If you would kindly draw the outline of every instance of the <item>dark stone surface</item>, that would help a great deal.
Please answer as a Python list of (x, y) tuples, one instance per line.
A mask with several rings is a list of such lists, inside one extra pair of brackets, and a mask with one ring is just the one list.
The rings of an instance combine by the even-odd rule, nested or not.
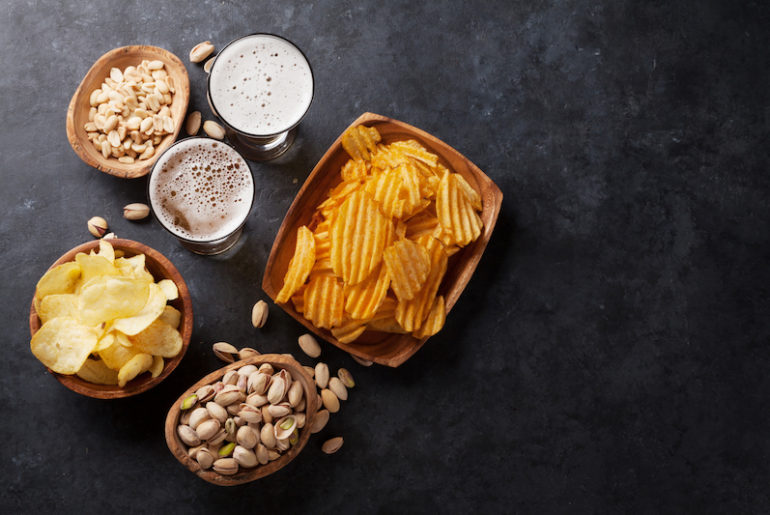
[[(2, 464), (0, 512), (211, 512), (219, 508), (287, 512), (767, 512), (770, 408), (768, 295), (770, 246), (768, 8), (765, 2), (608, 1), (446, 2), (183, 2), (8, 2), (0, 10), (1, 189), (0, 252), (4, 353), (0, 362), (0, 433)], [(497, 230), (476, 274), (441, 332), (400, 369), (363, 368), (327, 344), (322, 359), (353, 370), (359, 385), (322, 434), (287, 469), (256, 483), (224, 490), (198, 480), (172, 458), (163, 439), (164, 414), (182, 389), (219, 366), (208, 347), (218, 339), (278, 352), (295, 352), (300, 326), (274, 306), (266, 329), (255, 332), (249, 322), (268, 252), (286, 209), (316, 160), (349, 122), (366, 110), (405, 120), (454, 145), (494, 179), (506, 195)], [(145, 199), (145, 180), (124, 181), (97, 172), (78, 160), (65, 139), (64, 120), (69, 98), (91, 63), (112, 47), (142, 43), (162, 46), (185, 58), (192, 45), (209, 38), (218, 46), (253, 31), (273, 31), (293, 39), (308, 55), (318, 80), (315, 99), (291, 153), (276, 162), (252, 165), (260, 190), (241, 246), (224, 257), (204, 258), (187, 253), (155, 222), (133, 224), (120, 218), (122, 205)], [(27, 308), (36, 280), (61, 253), (89, 238), (84, 222), (97, 213), (109, 219), (116, 234), (148, 243), (176, 263), (193, 292), (196, 322), (190, 349), (177, 371), (159, 387), (134, 399), (104, 402), (77, 396), (49, 377), (28, 350)], [(188, 64), (193, 87), (192, 106), (206, 113), (203, 69)], [(331, 458), (320, 453), (323, 436), (344, 435), (345, 447)]]

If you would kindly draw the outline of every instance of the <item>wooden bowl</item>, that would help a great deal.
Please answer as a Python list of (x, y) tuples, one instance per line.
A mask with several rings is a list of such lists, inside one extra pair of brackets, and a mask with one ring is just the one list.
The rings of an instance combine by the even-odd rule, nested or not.
[[(171, 407), (166, 418), (165, 427), (165, 436), (168, 447), (177, 460), (202, 479), (219, 486), (231, 486), (253, 481), (273, 473), (285, 466), (299, 454), (308, 442), (313, 418), (318, 408), (317, 393), (314, 381), (296, 360), (286, 356), (277, 354), (266, 354), (252, 357), (232, 363), (207, 375), (184, 392)], [(250, 364), (258, 366), (267, 362), (277, 369), (286, 369), (292, 376), (293, 380), (301, 381), (306, 401), (306, 421), (304, 427), (299, 430), (299, 442), (288, 450), (277, 460), (249, 469), (240, 469), (238, 473), (230, 476), (222, 475), (210, 469), (204, 471), (194, 459), (188, 456), (187, 447), (180, 439), (176, 430), (179, 423), (182, 401), (194, 393), (202, 386), (216, 382), (228, 371)]]
[[(179, 329), (183, 342), (182, 350), (173, 358), (165, 358), (164, 370), (155, 379), (145, 372), (122, 387), (115, 385), (101, 385), (88, 382), (75, 375), (63, 375), (47, 369), (60, 383), (74, 392), (90, 397), (104, 399), (113, 399), (133, 396), (148, 390), (161, 382), (176, 368), (188, 348), (193, 326), (193, 314), (192, 303), (189, 291), (180, 273), (168, 259), (157, 251), (141, 243), (125, 239), (113, 239), (109, 241), (115, 250), (122, 250), (127, 258), (142, 253), (146, 255), (146, 268), (156, 280), (172, 279), (178, 288), (179, 297), (169, 303), (181, 313), (181, 319)], [(67, 262), (73, 261), (79, 252), (88, 253), (92, 250), (98, 250), (99, 240), (94, 240), (75, 247), (60, 257), (49, 269)], [(42, 325), (33, 301), (30, 308), (29, 326), (32, 337)]]
[[(182, 61), (172, 53), (159, 47), (135, 45), (117, 48), (108, 52), (98, 59), (86, 74), (72, 97), (67, 113), (66, 127), (68, 139), (75, 153), (86, 163), (106, 173), (123, 178), (136, 178), (146, 175), (151, 169), (158, 156), (175, 141), (184, 122), (190, 95), (190, 88), (188, 74)], [(173, 134), (166, 135), (159, 145), (155, 147), (155, 154), (150, 158), (129, 164), (120, 162), (115, 158), (105, 159), (88, 138), (84, 126), (88, 119), (91, 92), (100, 87), (105, 78), (109, 77), (110, 68), (116, 67), (122, 70), (131, 65), (139, 65), (143, 59), (163, 61), (168, 74), (174, 78), (175, 92), (172, 99), (171, 110), (175, 126)]]
[[(493, 231), (502, 204), (502, 193), (489, 177), (470, 161), (446, 143), (423, 131), (405, 123), (372, 113), (364, 113), (350, 125), (376, 126), (385, 144), (406, 139), (415, 139), (439, 157), (439, 161), (453, 171), (459, 173), (481, 193), (483, 208), (481, 215), (484, 226), (480, 237), (450, 258), (447, 271), (439, 291), (445, 298), (447, 315), (454, 305), (470, 279), (485, 249)], [(262, 285), (264, 290), (274, 301), (283, 284), (283, 280), (295, 248), (297, 227), (310, 224), (315, 207), (325, 198), (329, 190), (341, 181), (339, 173), (341, 167), (349, 158), (338, 137), (317, 164), (303, 185), (289, 209), (275, 239), (265, 270)], [(346, 344), (340, 342), (327, 330), (317, 328), (294, 309), (293, 303), (279, 304), (284, 310), (312, 332), (343, 350), (361, 358), (392, 367), (398, 367), (414, 354), (427, 340), (407, 335), (367, 331), (354, 342)]]

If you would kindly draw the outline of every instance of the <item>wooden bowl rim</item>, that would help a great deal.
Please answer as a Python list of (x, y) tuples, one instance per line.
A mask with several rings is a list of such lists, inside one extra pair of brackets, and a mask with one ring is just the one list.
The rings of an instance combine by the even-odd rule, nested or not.
[[(48, 371), (65, 387), (79, 394), (92, 398), (107, 399), (124, 398), (140, 394), (152, 388), (164, 380), (178, 365), (188, 349), (193, 327), (193, 313), (192, 302), (188, 287), (176, 267), (161, 253), (144, 244), (132, 240), (116, 238), (109, 241), (115, 249), (144, 254), (166, 272), (168, 278), (173, 279), (179, 292), (179, 299), (182, 305), (182, 322), (179, 329), (184, 344), (178, 355), (173, 358), (164, 358), (165, 362), (164, 369), (158, 377), (152, 378), (146, 374), (142, 374), (122, 388), (110, 385), (100, 385), (88, 382), (75, 375), (66, 375), (57, 373), (46, 367)], [(54, 262), (48, 269), (74, 260), (76, 254), (98, 248), (100, 240), (94, 240), (79, 245), (69, 250)], [(42, 325), (35, 308), (33, 295), (29, 316), (30, 336), (33, 336)]]
[[(69, 103), (66, 119), (66, 131), (69, 142), (74, 152), (87, 164), (103, 172), (117, 177), (130, 179), (142, 177), (149, 173), (160, 154), (172, 143), (176, 140), (180, 133), (185, 120), (190, 98), (189, 75), (183, 61), (173, 53), (163, 48), (150, 45), (128, 45), (112, 49), (105, 53), (94, 62), (78, 85)], [(183, 105), (183, 115), (176, 121), (175, 129), (169, 141), (158, 146), (154, 155), (145, 161), (128, 164), (106, 159), (99, 156), (95, 159), (82, 147), (87, 143), (82, 140), (75, 126), (75, 111), (81, 100), (91, 93), (84, 90), (84, 84), (101, 74), (100, 70), (109, 66), (109, 61), (121, 54), (151, 54), (165, 62), (172, 63), (184, 72), (180, 75), (184, 79), (182, 84), (175, 84), (176, 90), (175, 96), (179, 94)]]
[[(452, 155), (463, 162), (479, 184), (485, 188), (481, 193), (484, 200), (481, 215), (485, 222), (482, 234), (477, 241), (479, 246), (475, 254), (469, 256), (458, 273), (468, 269), (469, 274), (459, 287), (446, 296), (446, 313), (449, 313), (470, 280), (485, 250), (496, 224), (502, 204), (503, 195), (498, 186), (474, 163), (454, 148), (442, 140), (418, 128), (401, 121), (370, 112), (365, 112), (352, 122), (347, 128), (362, 125), (391, 124), (423, 143), (430, 147), (441, 146), (445, 154)], [(326, 169), (326, 163), (331, 160), (334, 154), (342, 150), (341, 141), (342, 132), (329, 147), (310, 173), (295, 197), (285, 216), (276, 236), (266, 265), (262, 283), (263, 290), (274, 302), (277, 291), (272, 286), (270, 279), (276, 265), (279, 244), (290, 236), (289, 232), (297, 227), (286, 227), (287, 220), (293, 217), (294, 213), (302, 208), (302, 201), (310, 188), (322, 172), (330, 172)], [(285, 304), (277, 304), (287, 313), (313, 333), (344, 351), (356, 356), (385, 366), (398, 367), (416, 353), (429, 338), (418, 339), (408, 334), (401, 335), (393, 334), (393, 338), (398, 339), (405, 338), (413, 342), (409, 348), (395, 356), (383, 357), (367, 352), (364, 344), (357, 348), (340, 342), (327, 330), (317, 328), (294, 309), (290, 302)], [(442, 282), (442, 288), (446, 281), (446, 275)], [(446, 160), (439, 154), (440, 161)]]
[[(305, 371), (300, 363), (294, 359), (280, 354), (262, 354), (240, 360), (220, 368), (206, 375), (181, 394), (168, 411), (164, 427), (167, 446), (176, 459), (197, 476), (210, 483), (220, 486), (231, 486), (251, 482), (276, 472), (288, 464), (303, 450), (311, 435), (310, 428), (318, 408), (317, 393), (314, 381)], [(251, 469), (244, 469), (231, 476), (220, 475), (211, 469), (203, 470), (185, 451), (186, 446), (181, 441), (176, 430), (181, 412), (181, 402), (204, 385), (211, 384), (223, 376), (227, 371), (236, 369), (249, 364), (260, 365), (268, 362), (276, 368), (286, 369), (292, 374), (293, 380), (301, 381), (306, 401), (306, 424), (299, 432), (299, 442), (276, 460)]]

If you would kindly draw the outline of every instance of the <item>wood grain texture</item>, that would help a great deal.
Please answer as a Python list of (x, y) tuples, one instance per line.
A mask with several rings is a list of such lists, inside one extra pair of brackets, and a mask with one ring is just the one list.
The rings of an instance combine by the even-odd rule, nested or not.
[[(179, 329), (183, 342), (182, 350), (173, 358), (165, 358), (164, 369), (158, 377), (153, 378), (147, 373), (141, 374), (121, 388), (115, 385), (101, 385), (88, 382), (75, 375), (64, 375), (48, 370), (61, 384), (73, 391), (85, 396), (103, 399), (111, 399), (129, 397), (146, 391), (160, 383), (175, 369), (186, 353), (192, 333), (193, 325), (193, 311), (190, 293), (184, 280), (178, 270), (167, 258), (157, 251), (141, 243), (125, 239), (109, 240), (115, 250), (122, 250), (127, 258), (142, 253), (146, 255), (146, 267), (156, 280), (171, 279), (176, 284), (179, 294), (178, 298), (168, 303), (181, 312), (181, 317)], [(67, 262), (73, 261), (79, 252), (88, 253), (92, 250), (98, 250), (99, 239), (75, 247), (60, 257), (49, 269)], [(30, 309), (29, 324), (32, 337), (42, 325), (32, 301)]]
[[(502, 204), (502, 193), (492, 180), (469, 160), (444, 142), (421, 130), (402, 122), (372, 113), (364, 113), (349, 126), (363, 125), (377, 127), (385, 144), (404, 139), (415, 139), (439, 157), (439, 161), (453, 171), (459, 173), (481, 194), (483, 207), (480, 215), (484, 225), (480, 237), (450, 258), (448, 268), (438, 293), (445, 296), (447, 315), (454, 305), (473, 274), (490, 239)], [(328, 190), (341, 181), (339, 171), (349, 157), (341, 146), (341, 134), (325, 153), (306, 180), (289, 209), (278, 232), (269, 256), (262, 282), (262, 289), (274, 300), (283, 283), (283, 279), (294, 251), (297, 227), (309, 224), (316, 207), (326, 197)], [(327, 330), (317, 328), (295, 310), (290, 301), (279, 306), (312, 332), (343, 350), (359, 357), (387, 366), (398, 367), (420, 349), (427, 339), (419, 339), (406, 335), (367, 331), (354, 342), (347, 344), (341, 343)]]
[[(67, 137), (74, 151), (85, 163), (111, 175), (123, 178), (139, 178), (149, 173), (158, 156), (176, 140), (184, 123), (190, 96), (190, 86), (187, 71), (182, 61), (172, 53), (162, 48), (151, 46), (134, 45), (114, 49), (101, 56), (88, 71), (75, 92), (68, 107), (66, 125)], [(165, 135), (159, 146), (155, 146), (155, 153), (151, 158), (129, 164), (120, 162), (115, 158), (105, 159), (88, 138), (84, 126), (88, 119), (91, 92), (100, 87), (105, 78), (109, 76), (110, 68), (116, 67), (122, 70), (131, 65), (137, 66), (143, 59), (163, 61), (168, 74), (174, 78), (175, 92), (172, 97), (171, 111), (175, 126), (173, 134)]]
[[(207, 375), (184, 392), (173, 404), (167, 415), (165, 425), (165, 436), (168, 448), (180, 463), (201, 478), (213, 484), (221, 486), (231, 486), (253, 481), (274, 473), (285, 466), (299, 454), (308, 442), (313, 418), (319, 407), (315, 383), (298, 362), (292, 358), (277, 354), (266, 354), (252, 357), (232, 363)], [(181, 412), (181, 404), (184, 399), (193, 394), (202, 386), (214, 383), (223, 377), (226, 372), (252, 363), (258, 367), (265, 363), (270, 363), (276, 370), (286, 369), (295, 381), (299, 381), (302, 385), (306, 402), (306, 421), (304, 427), (299, 430), (299, 442), (288, 450), (277, 460), (249, 469), (240, 469), (238, 473), (230, 476), (221, 475), (211, 470), (203, 470), (194, 459), (188, 456), (187, 447), (178, 436), (177, 429)]]

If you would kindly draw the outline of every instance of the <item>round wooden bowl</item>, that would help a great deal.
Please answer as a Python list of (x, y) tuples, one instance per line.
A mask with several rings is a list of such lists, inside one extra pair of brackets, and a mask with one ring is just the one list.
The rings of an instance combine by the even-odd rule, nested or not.
[[(286, 356), (277, 354), (265, 354), (251, 357), (228, 365), (207, 375), (184, 392), (173, 405), (168, 413), (165, 424), (165, 436), (168, 448), (180, 463), (198, 476), (210, 483), (221, 486), (231, 486), (253, 481), (274, 473), (285, 466), (299, 454), (308, 442), (313, 419), (318, 407), (317, 393), (314, 381), (296, 360)], [(276, 370), (284, 369), (291, 373), (294, 380), (299, 381), (302, 385), (306, 401), (306, 419), (305, 426), (299, 430), (299, 441), (276, 460), (250, 469), (240, 469), (237, 474), (229, 476), (218, 474), (211, 469), (203, 470), (194, 459), (188, 456), (186, 445), (181, 441), (176, 430), (179, 423), (182, 401), (203, 386), (218, 381), (227, 371), (251, 364), (258, 366), (269, 362)]]
[[(179, 294), (178, 298), (169, 303), (181, 313), (181, 319), (179, 329), (183, 342), (182, 350), (173, 358), (166, 358), (163, 370), (158, 377), (153, 378), (147, 373), (141, 374), (121, 388), (116, 385), (101, 385), (88, 382), (75, 375), (59, 374), (49, 369), (48, 370), (61, 384), (73, 391), (85, 396), (103, 399), (112, 399), (133, 396), (148, 390), (161, 382), (175, 369), (183, 357), (189, 345), (193, 326), (193, 313), (191, 297), (185, 282), (177, 269), (167, 258), (157, 251), (141, 243), (125, 239), (113, 239), (109, 241), (115, 250), (122, 250), (127, 258), (142, 253), (146, 256), (146, 268), (156, 280), (171, 279), (176, 284)], [(60, 257), (49, 269), (67, 262), (73, 261), (79, 252), (88, 253), (92, 250), (98, 250), (99, 239), (75, 247)], [(42, 326), (33, 301), (30, 310), (29, 324), (31, 337)]]
[[(86, 74), (72, 97), (67, 113), (66, 128), (68, 139), (75, 153), (86, 163), (106, 173), (123, 178), (136, 178), (146, 175), (151, 169), (158, 156), (176, 140), (184, 123), (190, 95), (189, 77), (182, 61), (172, 53), (159, 47), (135, 45), (117, 48), (108, 52), (98, 59)], [(122, 70), (131, 65), (138, 65), (145, 59), (163, 61), (168, 74), (174, 78), (175, 91), (170, 108), (175, 125), (173, 134), (166, 135), (159, 145), (155, 147), (155, 154), (150, 158), (129, 164), (120, 162), (115, 158), (105, 158), (88, 139), (84, 126), (88, 121), (91, 92), (100, 87), (105, 78), (109, 77), (110, 68), (116, 67)]]

